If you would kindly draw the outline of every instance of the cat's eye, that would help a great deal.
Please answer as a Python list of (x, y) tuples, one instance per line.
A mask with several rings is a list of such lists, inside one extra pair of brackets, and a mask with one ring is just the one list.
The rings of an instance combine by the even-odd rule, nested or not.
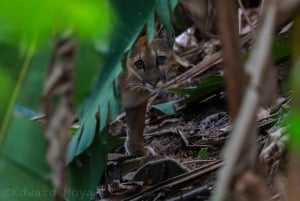
[(164, 56), (158, 56), (157, 55), (156, 60), (157, 65), (163, 65), (165, 63), (166, 59), (166, 57)]
[(139, 60), (135, 62), (134, 65), (139, 69), (144, 69), (145, 66), (143, 61), (141, 60)]

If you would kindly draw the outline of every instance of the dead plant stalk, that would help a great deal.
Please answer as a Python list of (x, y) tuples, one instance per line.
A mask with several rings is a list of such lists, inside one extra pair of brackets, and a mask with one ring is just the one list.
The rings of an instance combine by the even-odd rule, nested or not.
[(228, 200), (228, 193), (231, 189), (234, 180), (241, 172), (249, 167), (255, 158), (256, 149), (255, 130), (255, 123), (257, 111), (262, 96), (261, 92), (262, 92), (261, 88), (263, 79), (266, 76), (268, 59), (270, 54), (272, 38), (272, 34), (275, 27), (276, 12), (277, 8), (275, 2), (270, 2), (267, 8), (265, 17), (263, 21), (261, 29), (253, 49), (252, 54), (246, 64), (246, 70), (249, 77), (249, 82), (247, 86), (240, 110), (236, 119), (233, 131), (231, 137), (226, 145), (224, 153), (225, 163), (224, 167), (220, 170), (215, 197), (217, 201)]

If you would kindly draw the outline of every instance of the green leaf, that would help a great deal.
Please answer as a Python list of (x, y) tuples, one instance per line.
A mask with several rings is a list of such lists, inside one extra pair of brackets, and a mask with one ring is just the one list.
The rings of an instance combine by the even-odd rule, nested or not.
[[(10, 44), (4, 41), (0, 41), (0, 90), (2, 94), (0, 97), (0, 128), (3, 122), (4, 116), (8, 108), (9, 103), (13, 93), (12, 93), (17, 80), (16, 77), (18, 76), (20, 67), (20, 62), (21, 64), (22, 59), (19, 48), (15, 45)], [(1, 33), (0, 36), (1, 38)]]
[[(35, 52), (34, 44), (27, 48), (27, 50), (25, 53), (24, 58), (20, 59), (20, 67), (18, 78), (13, 78), (17, 81), (11, 95), (10, 100), (7, 107), (4, 120), (2, 123), (0, 133), (0, 145), (2, 141), (6, 134), (7, 128), (10, 122), (11, 115), (17, 102), (28, 107), (33, 108), (37, 108), (39, 101), (39, 97), (41, 96), (42, 88), (42, 82), (49, 59), (50, 52), (48, 47), (41, 47), (39, 52)], [(17, 54), (20, 52), (16, 52), (13, 54)]]
[[(51, 189), (49, 182), (43, 181), (43, 179), (37, 177), (33, 179), (35, 175), (30, 172), (31, 171), (26, 169), (20, 165), (17, 165), (12, 161), (8, 158), (0, 154), (0, 158), (1, 170), (0, 174), (1, 178), (0, 191), (0, 197), (1, 201), (29, 201), (52, 200), (53, 195), (53, 191)], [(30, 160), (32, 159), (27, 159)]]
[[(291, 53), (291, 49), (292, 45), (290, 40), (289, 33), (282, 33), (278, 34), (273, 37), (272, 50), (271, 56), (273, 61), (277, 61), (281, 59), (290, 55)], [(244, 59), (247, 60), (251, 53), (252, 49), (249, 50), (244, 53)]]
[(282, 33), (275, 36), (274, 37), (273, 42), (272, 53), (272, 57), (273, 61), (276, 61), (288, 56), (289, 55), (291, 54), (291, 43), (290, 38), (289, 38), (287, 33)]
[[(84, 152), (78, 156), (68, 166), (69, 180), (69, 184), (70, 188), (66, 196), (68, 200), (92, 200), (94, 194), (105, 167), (107, 154), (111, 148), (120, 143), (120, 141), (118, 138), (108, 135), (106, 128), (99, 132), (100, 128), (100, 120), (97, 116), (96, 121), (95, 134), (96, 132), (95, 138), (92, 143), (90, 147)], [(82, 194), (78, 195), (77, 191), (78, 192), (85, 192)]]
[[(299, 154), (300, 152), (300, 123), (299, 125), (300, 118), (300, 114), (299, 112), (295, 112), (295, 109), (290, 115), (288, 119), (288, 123), (290, 126), (288, 129), (288, 130), (290, 134), (291, 139), (289, 141), (289, 145), (291, 149), (295, 152)], [(291, 109), (293, 109), (292, 107)]]
[(46, 147), (46, 143), (40, 127), (37, 123), (24, 119), (15, 117), (11, 123), (1, 150), (0, 155), (0, 199), (2, 201), (27, 201), (52, 200), (53, 194), (50, 178), (50, 171), (45, 159)]
[(69, 130), (71, 136), (73, 136), (78, 130), (78, 128), (73, 127), (72, 126)]
[(17, 39), (17, 41), (28, 42), (38, 38), (44, 40), (45, 40), (49, 37), (51, 33), (61, 32), (67, 29), (72, 29), (82, 39), (88, 39), (97, 37), (104, 38), (108, 37), (110, 23), (112, 19), (110, 17), (111, 10), (108, 1), (87, 0), (83, 1), (79, 0), (63, 0), (59, 1), (47, 0), (42, 1), (38, 0), (32, 0), (28, 3), (21, 0), (16, 0), (12, 1), (3, 1), (0, 8), (0, 32), (3, 32), (6, 37), (5, 40), (13, 41)]
[[(31, 108), (37, 108), (42, 89), (42, 82), (45, 72), (45, 68), (48, 64), (49, 58), (49, 48), (45, 47), (41, 48), (39, 52), (34, 52), (34, 47), (30, 46), (25, 53), (18, 62), (19, 54), (18, 50), (6, 56), (15, 57), (19, 64), (18, 68), (19, 72), (16, 82), (11, 95), (3, 123), (0, 132), (0, 178), (0, 200), (51, 200), (53, 196), (52, 186), (50, 180), (50, 171), (45, 159), (46, 147), (46, 143), (40, 125), (19, 116), (12, 116), (13, 109), (16, 104), (25, 105)], [(5, 60), (2, 54), (0, 63)], [(11, 64), (7, 63), (8, 68)]]
[(164, 26), (169, 33), (173, 33), (172, 32), (171, 20), (170, 15), (169, 0), (156, 0), (156, 4), (155, 8), (156, 12)]
[[(67, 191), (67, 200), (92, 200), (93, 196), (95, 195), (96, 189), (98, 185), (106, 164), (106, 159), (109, 149), (105, 149), (108, 147), (113, 147), (120, 144), (120, 140), (107, 134), (105, 130), (103, 130), (102, 133), (97, 134), (93, 142), (89, 148), (83, 153), (70, 163), (68, 167), (69, 169), (69, 176), (70, 180), (69, 182), (70, 186), (70, 190)], [(83, 192), (80, 195), (79, 192)]]
[(171, 10), (174, 10), (177, 5), (179, 1), (180, 0), (169, 0), (169, 5), (170, 3)]
[(195, 87), (181, 88), (177, 88), (170, 90), (174, 93), (183, 95), (187, 95), (190, 96), (183, 101), (183, 102), (187, 104), (189, 104), (198, 101), (215, 93), (223, 89), (224, 85), (224, 80), (223, 76), (217, 75), (213, 75), (205, 78)]
[(148, 43), (149, 45), (152, 41), (154, 37), (155, 27), (155, 18), (154, 13), (155, 12), (151, 13), (148, 19), (147, 24), (147, 35)]
[[(174, 10), (177, 4), (178, 4), (178, 0), (156, 0), (155, 10), (160, 19), (162, 23), (169, 33), (173, 33), (173, 30), (171, 20), (171, 13), (170, 11)], [(154, 11), (150, 16), (147, 23), (147, 32), (148, 44), (149, 42), (150, 44), (154, 37), (155, 25), (155, 18), (154, 13), (155, 15)]]
[(200, 160), (204, 160), (205, 159), (207, 155), (207, 150), (209, 149), (205, 148), (201, 148), (199, 152), (198, 151), (198, 155), (197, 159)]
[(290, 134), (290, 138), (289, 143), (290, 147), (295, 153), (299, 154), (300, 152), (300, 123), (299, 125), (300, 119), (300, 80), (298, 76), (300, 71), (300, 56), (299, 52), (296, 52), (298, 47), (293, 47), (295, 52), (295, 58), (299, 58), (298, 59), (293, 66), (291, 74), (291, 78), (292, 92), (293, 90), (292, 97), (291, 111), (288, 120), (288, 126), (289, 124), (288, 130)]
[[(4, 116), (1, 115), (4, 114), (7, 108), (6, 107), (10, 99), (11, 94), (12, 90), (13, 92), (14, 80), (10, 75), (5, 68), (0, 65), (0, 90), (2, 95), (0, 97), (0, 122), (3, 122), (2, 121)], [(1, 123), (0, 124), (1, 127)]]
[(97, 75), (100, 71), (99, 66), (103, 60), (102, 55), (98, 52), (96, 50), (93, 43), (85, 42), (81, 42), (78, 44), (77, 61), (75, 72), (75, 104), (78, 109), (82, 103), (85, 99), (89, 93), (92, 87), (95, 83), (97, 76)]
[(168, 102), (159, 104), (153, 105), (151, 107), (159, 110), (165, 114), (168, 115), (172, 115), (176, 114), (176, 110), (175, 109), (174, 104), (178, 102), (179, 101), (172, 101)]

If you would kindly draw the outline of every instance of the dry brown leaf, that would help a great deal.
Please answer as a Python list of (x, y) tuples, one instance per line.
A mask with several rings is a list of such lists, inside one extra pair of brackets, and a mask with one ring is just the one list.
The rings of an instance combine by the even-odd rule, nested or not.
[(55, 201), (64, 201), (64, 193), (66, 185), (66, 158), (67, 146), (69, 139), (69, 130), (74, 116), (73, 107), (73, 96), (74, 76), (74, 72), (76, 52), (76, 46), (74, 41), (68, 36), (57, 39), (53, 46), (51, 61), (45, 82), (42, 100), (42, 108), (46, 116), (45, 126), (44, 124), (45, 133), (48, 145), (47, 160), (51, 169), (51, 178), (55, 192)]

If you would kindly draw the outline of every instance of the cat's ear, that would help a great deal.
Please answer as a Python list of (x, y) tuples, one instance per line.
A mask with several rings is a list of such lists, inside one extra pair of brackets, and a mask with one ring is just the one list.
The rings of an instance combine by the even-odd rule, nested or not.
[(174, 34), (172, 30), (171, 29), (170, 34), (167, 30), (167, 29), (162, 26), (160, 26), (156, 32), (155, 38), (161, 40), (162, 40), (168, 43), (169, 46), (173, 46), (174, 42)]

